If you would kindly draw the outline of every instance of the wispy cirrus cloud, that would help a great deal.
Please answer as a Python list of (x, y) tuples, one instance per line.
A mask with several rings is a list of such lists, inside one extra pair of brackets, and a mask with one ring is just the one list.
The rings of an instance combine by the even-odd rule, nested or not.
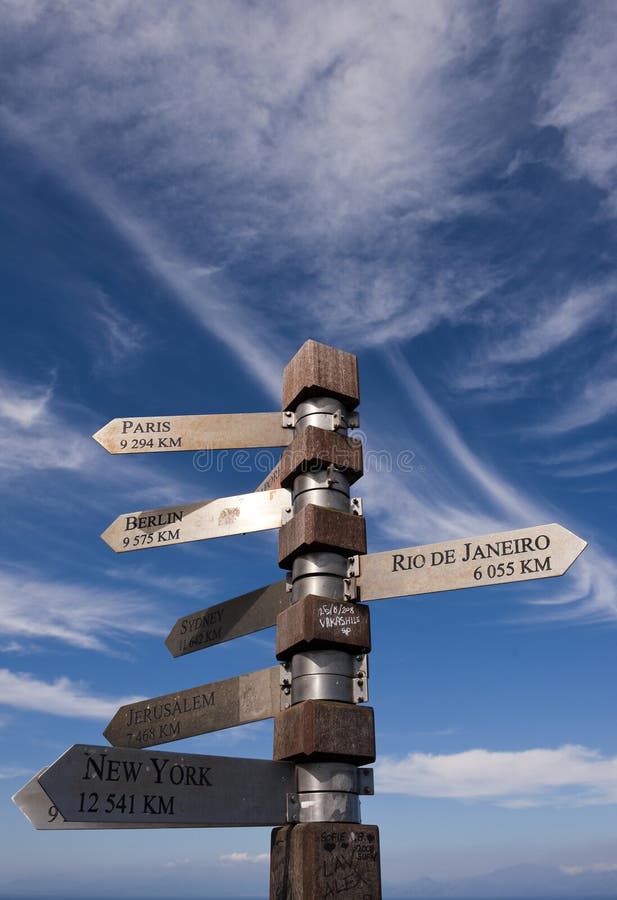
[(86, 584), (44, 578), (32, 572), (5, 571), (0, 571), (0, 634), (8, 638), (34, 641), (51, 639), (70, 646), (102, 652), (115, 652), (114, 645), (134, 634), (162, 636), (167, 632), (163, 622), (158, 622), (153, 604), (142, 599), (140, 593), (113, 588), (107, 589)]
[(604, 755), (596, 750), (577, 745), (564, 745), (557, 748), (536, 748), (519, 751), (496, 751), (484, 749), (474, 749), (452, 754), (439, 754), (412, 753), (402, 759), (380, 758), (375, 767), (376, 788), (381, 792), (407, 794), (411, 796), (458, 799), (464, 801), (487, 802), (514, 809), (538, 806), (579, 806), (617, 804), (617, 757)]
[(550, 419), (537, 427), (538, 434), (561, 434), (577, 430), (601, 421), (617, 413), (617, 375), (599, 374), (588, 377), (581, 390), (574, 395), (569, 402)]
[(617, 297), (617, 280), (609, 278), (586, 288), (582, 285), (563, 296), (552, 298), (540, 304), (530, 314), (526, 313), (518, 323), (518, 333), (495, 343), (488, 350), (488, 361), (501, 365), (525, 365), (551, 353), (572, 341), (580, 339), (593, 327), (604, 319), (609, 326), (615, 317), (615, 301)]
[(617, 25), (611, 0), (599, 0), (591, 4), (581, 4), (577, 10), (575, 27), (565, 36), (558, 62), (542, 93), (539, 120), (543, 125), (551, 125), (561, 130), (565, 137), (564, 152), (561, 162), (570, 177), (584, 177), (607, 192), (611, 214), (617, 214), (617, 165), (615, 159), (617, 132), (614, 101), (617, 84), (614, 62), (615, 46), (617, 42)]
[[(616, 317), (617, 281), (613, 278), (599, 278), (590, 284), (577, 286), (566, 293), (538, 298), (530, 307), (523, 296), (516, 310), (509, 312), (505, 337), (495, 331), (491, 321), (470, 360), (463, 361), (460, 371), (454, 373), (452, 384), (461, 391), (477, 392), (487, 399), (503, 401), (504, 397), (537, 394), (540, 384), (547, 395), (557, 394), (556, 402), (560, 402), (564, 378), (568, 378), (564, 353), (569, 352), (583, 359), (588, 349), (587, 340), (591, 329), (603, 327), (608, 335), (613, 332), (617, 324)], [(602, 378), (597, 378), (592, 371), (588, 376), (589, 388), (581, 393), (576, 383), (570, 384), (568, 394), (573, 394), (573, 405), (588, 406), (588, 395), (601, 388)], [(558, 385), (554, 384), (555, 375), (550, 368), (547, 373), (546, 363), (555, 358), (553, 354), (557, 356), (556, 372)], [(610, 351), (598, 349), (601, 359), (608, 360)], [(599, 417), (606, 414), (597, 409)]]
[(130, 697), (107, 698), (90, 694), (88, 685), (82, 681), (77, 682), (65, 677), (60, 677), (52, 682), (45, 682), (30, 673), (22, 672), (12, 672), (6, 669), (0, 669), (0, 704), (23, 710), (30, 710), (47, 714), (77, 718), (105, 719), (114, 715), (120, 705), (133, 702), (140, 698)]
[(147, 334), (146, 330), (117, 307), (100, 289), (95, 289), (94, 298), (88, 309), (88, 314), (94, 326), (93, 336), (96, 340), (96, 349), (100, 365), (117, 364), (137, 356), (142, 350)]
[(30, 470), (56, 469), (71, 471), (79, 471), (83, 469), (89, 454), (88, 440), (66, 423), (62, 423), (53, 411), (52, 404), (54, 393), (53, 378), (46, 384), (28, 383), (11, 378), (6, 373), (0, 373), (0, 476)]
[[(408, 399), (414, 426), (406, 437), (415, 449), (417, 461), (430, 460), (428, 473), (413, 472), (409, 475), (397, 470), (368, 474), (363, 481), (363, 492), (367, 505), (376, 516), (380, 532), (397, 546), (471, 536), (559, 520), (556, 510), (539, 496), (531, 497), (519, 487), (515, 487), (492, 461), (474, 451), (450, 417), (442, 410), (419, 380), (401, 353), (390, 352), (387, 363), (394, 373)], [(521, 593), (522, 602), (528, 609), (517, 617), (516, 622), (562, 621), (575, 622), (614, 622), (617, 618), (617, 599), (612, 585), (617, 577), (617, 564), (600, 546), (588, 547), (566, 575), (558, 593), (535, 591), (530, 583)], [(577, 526), (567, 517), (561, 524), (573, 529)]]
[[(12, 74), (1, 111), (1, 121), (109, 218), (203, 326), (233, 349), (271, 390), (278, 365), (265, 366), (259, 342), (286, 331), (279, 313), (283, 299), (299, 330), (333, 338), (344, 314), (350, 341), (359, 346), (398, 341), (462, 319), (481, 306), (512, 272), (512, 266), (495, 265), (493, 252), (455, 253), (440, 238), (435, 226), (497, 210), (493, 196), (477, 184), (479, 177), (513, 153), (536, 111), (532, 80), (550, 71), (551, 55), (539, 54), (532, 74), (520, 59), (529, 35), (552, 31), (551, 10), (529, 4), (515, 15), (500, 6), (488, 13), (481, 2), (387, 3), (379, 7), (354, 3), (274, 6), (266, 11), (241, 3), (234, 18), (226, 3), (186, 4), (180, 14), (161, 2), (114, 4), (91, 3), (88, 16), (77, 6), (63, 6), (50, 18), (43, 3), (32, 3), (29, 16), (6, 16), (4, 46)], [(243, 302), (251, 260), (261, 263), (250, 271), (251, 305)], [(148, 70), (148, 78), (134, 78), (135, 72)]]

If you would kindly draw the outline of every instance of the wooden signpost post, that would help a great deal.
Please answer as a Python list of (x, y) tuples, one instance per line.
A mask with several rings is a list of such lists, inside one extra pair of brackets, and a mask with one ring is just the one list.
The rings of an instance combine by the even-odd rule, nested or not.
[[(371, 647), (368, 601), (563, 575), (587, 544), (557, 523), (367, 555), (362, 502), (350, 496), (350, 487), (363, 475), (362, 446), (346, 432), (358, 424), (359, 382), (355, 355), (308, 340), (284, 369), (282, 412), (113, 419), (93, 437), (112, 454), (283, 446), (281, 460), (251, 494), (121, 514), (101, 536), (115, 552), (124, 552), (269, 529), (279, 528), (279, 564), (288, 577), (177, 619), (165, 643), (175, 658), (275, 625), (277, 666), (122, 706), (103, 732), (112, 746), (76, 745), (36, 775), (12, 798), (37, 830), (272, 825), (270, 900), (379, 900), (381, 893), (379, 832), (377, 826), (361, 824), (359, 796), (373, 794), (372, 770), (364, 766), (375, 760), (374, 711), (365, 704), (368, 698), (368, 653)], [(273, 761), (169, 753), (150, 749), (174, 740), (274, 717)]]

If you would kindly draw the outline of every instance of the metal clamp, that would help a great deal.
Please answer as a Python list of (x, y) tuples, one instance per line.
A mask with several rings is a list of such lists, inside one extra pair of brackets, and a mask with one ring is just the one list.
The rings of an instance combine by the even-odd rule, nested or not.
[(309, 594), (313, 594), (333, 600), (343, 601), (343, 580), (347, 567), (346, 557), (327, 551), (317, 551), (295, 558), (292, 567), (292, 581), (293, 587), (292, 602), (296, 602)]
[(302, 430), (310, 424), (323, 429), (336, 431), (359, 427), (359, 416), (357, 412), (348, 411), (339, 400), (329, 397), (314, 397), (299, 403), (295, 411), (295, 421), (297, 430)]
[(347, 822), (356, 823), (361, 821), (360, 814), (360, 802), (358, 794), (343, 792), (304, 792), (293, 794), (287, 794), (287, 822), (291, 823), (322, 822)]
[(315, 650), (295, 654), (291, 661), (291, 701), (292, 705), (308, 699), (316, 699), (336, 701), (356, 704), (368, 701), (368, 665), (366, 653), (354, 655), (344, 651), (332, 650)]
[(298, 792), (334, 791), (370, 795), (374, 793), (374, 786), (373, 769), (359, 768), (349, 763), (329, 762), (296, 764), (296, 788)]
[(284, 411), (282, 414), (282, 422), (281, 424), (282, 428), (291, 429), (295, 428), (296, 422), (296, 417), (294, 412), (288, 411)]

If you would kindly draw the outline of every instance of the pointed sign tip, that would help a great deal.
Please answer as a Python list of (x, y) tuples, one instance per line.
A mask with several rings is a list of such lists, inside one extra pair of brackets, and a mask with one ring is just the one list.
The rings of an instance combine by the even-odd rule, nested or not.
[(113, 542), (108, 539), (108, 533), (112, 527), (111, 525), (100, 534), (100, 538), (109, 547), (116, 553), (122, 552), (118, 549), (113, 544)]
[(92, 434), (92, 438), (100, 445), (105, 449), (108, 449), (105, 444), (103, 436), (107, 426), (104, 426)]

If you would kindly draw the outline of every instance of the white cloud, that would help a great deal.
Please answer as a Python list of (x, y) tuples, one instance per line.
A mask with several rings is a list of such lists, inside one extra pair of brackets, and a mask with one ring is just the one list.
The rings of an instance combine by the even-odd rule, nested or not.
[[(567, 573), (567, 581), (561, 585), (558, 593), (548, 599), (545, 595), (537, 596), (537, 589), (532, 587), (527, 594), (526, 604), (542, 610), (542, 618), (546, 621), (565, 621), (574, 623), (578, 621), (604, 623), (617, 620), (617, 592), (615, 588), (617, 581), (617, 562), (595, 546), (589, 546)], [(535, 617), (520, 615), (518, 622), (533, 622)]]
[(31, 774), (31, 770), (15, 766), (8, 766), (2, 765), (0, 768), (0, 780), (9, 779), (26, 776)]
[(603, 475), (617, 470), (617, 460), (603, 462), (589, 463), (562, 469), (556, 473), (559, 477), (578, 478), (583, 477), (587, 478), (596, 475)]
[[(437, 223), (492, 207), (492, 198), (466, 186), (497, 159), (522, 126), (508, 103), (524, 75), (516, 50), (545, 14), (529, 6), (524, 17), (487, 16), (479, 3), (412, 2), (311, 4), (292, 2), (284, 10), (243, 4), (232, 11), (225, 2), (184, 4), (181, 15), (166, 3), (126, 0), (113, 4), (91, 3), (86, 17), (79, 5), (63, 5), (52, 18), (41, 2), (36, 20), (5, 16), (7, 58), (23, 49), (28, 64), (13, 64), (1, 121), (109, 218), (202, 325), (235, 351), (266, 387), (278, 396), (279, 364), (288, 349), (275, 340), (283, 303), (302, 331), (338, 335), (342, 315), (355, 345), (382, 343), (431, 330), (442, 321), (456, 321), (487, 298), (508, 274), (476, 259), (453, 258), (427, 230)], [(260, 257), (273, 288), (248, 304), (233, 274), (239, 261)], [(276, 280), (290, 259), (310, 276), (311, 286), (296, 293)], [(501, 52), (492, 59), (483, 52), (491, 41)], [(264, 363), (264, 344), (276, 355)]]
[(573, 431), (598, 422), (617, 413), (617, 377), (613, 376), (607, 377), (598, 376), (588, 378), (586, 383), (583, 387), (562, 410), (556, 413), (554, 417), (538, 427), (538, 433), (550, 433), (555, 434)]
[(225, 863), (242, 864), (264, 864), (269, 862), (271, 856), (267, 853), (257, 854), (252, 854), (242, 851), (235, 851), (230, 853), (221, 855), (220, 860)]
[(617, 871), (617, 863), (611, 863), (601, 862), (582, 865), (566, 865), (560, 866), (560, 870), (563, 874), (573, 876), (589, 873), (593, 874), (598, 873), (613, 872)]
[(53, 391), (52, 387), (39, 385), (27, 386), (9, 382), (8, 378), (4, 377), (0, 379), (0, 419), (5, 420), (24, 429), (29, 429), (45, 420)]
[(587, 330), (597, 324), (598, 319), (607, 318), (613, 313), (617, 291), (617, 283), (613, 278), (586, 288), (577, 288), (566, 295), (545, 303), (530, 315), (526, 315), (519, 325), (519, 332), (515, 337), (498, 342), (489, 353), (489, 358), (501, 364), (524, 364), (539, 359), (570, 341), (583, 336)]
[(61, 677), (50, 683), (42, 681), (32, 674), (26, 673), (12, 672), (6, 669), (0, 669), (0, 704), (9, 706), (22, 710), (31, 710), (53, 715), (82, 718), (106, 719), (112, 717), (120, 706), (141, 698), (131, 697), (107, 698), (91, 695), (86, 684)]
[(116, 363), (135, 357), (141, 350), (147, 335), (145, 329), (133, 321), (116, 307), (102, 291), (96, 289), (95, 300), (88, 311), (95, 326), (93, 336), (100, 364)]
[(27, 638), (33, 641), (54, 639), (74, 647), (107, 652), (117, 652), (119, 643), (125, 641), (130, 634), (163, 635), (168, 631), (157, 619), (157, 613), (151, 601), (147, 603), (136, 593), (96, 587), (92, 585), (43, 579), (32, 573), (18, 573), (0, 570), (0, 634), (13, 638)]
[(475, 749), (447, 755), (412, 753), (403, 759), (381, 758), (375, 766), (376, 789), (381, 792), (407, 794), (413, 796), (449, 798), (462, 800), (487, 801), (512, 808), (548, 805), (596, 805), (617, 803), (617, 756), (605, 756), (595, 750), (576, 745), (565, 745), (555, 749), (536, 748), (522, 751), (497, 751)]
[(67, 422), (62, 422), (52, 410), (53, 386), (19, 382), (0, 372), (0, 474), (8, 475), (25, 471), (52, 469), (79, 471), (83, 469), (89, 456), (89, 440), (78, 433)]
[(614, 214), (617, 213), (617, 164), (615, 154), (617, 143), (617, 125), (614, 102), (617, 85), (614, 61), (617, 42), (617, 26), (614, 5), (610, 0), (597, 0), (590, 4), (582, 4), (578, 7), (576, 25), (563, 41), (559, 62), (543, 92), (541, 124), (554, 126), (562, 130), (565, 138), (565, 164), (570, 176), (586, 178), (610, 194)]
[(167, 575), (145, 565), (136, 565), (128, 571), (111, 568), (105, 570), (105, 576), (111, 579), (121, 580), (125, 585), (130, 582), (142, 588), (149, 587), (155, 588), (159, 591), (174, 595), (180, 594), (192, 597), (208, 597), (217, 589), (218, 585), (213, 579), (207, 579), (203, 577), (184, 575)]

